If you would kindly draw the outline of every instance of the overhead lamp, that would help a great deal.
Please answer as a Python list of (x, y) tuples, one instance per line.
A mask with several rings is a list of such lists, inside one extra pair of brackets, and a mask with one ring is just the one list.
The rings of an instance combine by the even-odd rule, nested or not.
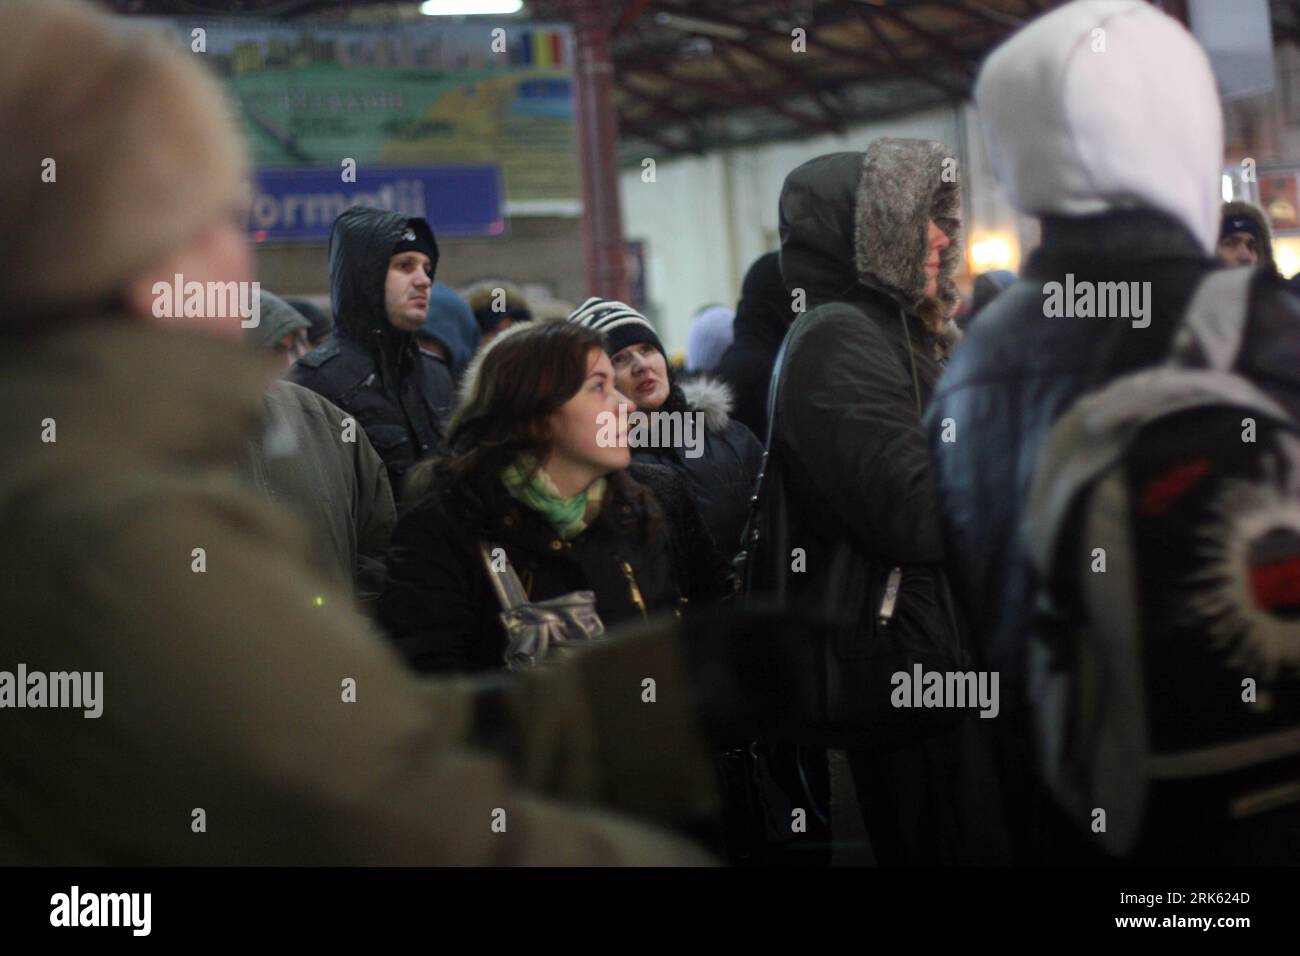
[(420, 4), (419, 13), (429, 16), (503, 15), (518, 13), (523, 7), (523, 0), (426, 0)]

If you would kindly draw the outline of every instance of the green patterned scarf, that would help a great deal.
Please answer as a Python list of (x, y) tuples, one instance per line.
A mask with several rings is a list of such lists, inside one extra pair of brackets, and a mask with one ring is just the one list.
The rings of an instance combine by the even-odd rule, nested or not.
[(606, 486), (606, 478), (600, 477), (584, 491), (571, 497), (561, 496), (553, 481), (531, 455), (523, 454), (503, 470), (501, 478), (508, 492), (519, 501), (540, 514), (564, 540), (572, 539), (582, 532), (598, 514)]

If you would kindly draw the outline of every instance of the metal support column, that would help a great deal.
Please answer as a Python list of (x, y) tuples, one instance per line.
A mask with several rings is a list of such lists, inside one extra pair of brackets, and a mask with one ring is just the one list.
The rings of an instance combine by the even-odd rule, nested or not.
[(626, 282), (616, 159), (617, 123), (612, 96), (613, 70), (610, 54), (610, 31), (608, 4), (601, 0), (575, 0), (577, 144), (583, 204), (582, 233), (588, 294), (625, 301), (629, 291)]

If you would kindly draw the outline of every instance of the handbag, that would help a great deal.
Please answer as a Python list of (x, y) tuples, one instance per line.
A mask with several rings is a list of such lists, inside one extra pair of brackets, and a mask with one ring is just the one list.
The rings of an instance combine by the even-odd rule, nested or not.
[(531, 601), (507, 556), (504, 570), (496, 571), (488, 544), (480, 541), (479, 548), (488, 576), (492, 583), (502, 609), (500, 616), (507, 638), (504, 662), (506, 669), (512, 671), (524, 670), (564, 656), (582, 646), (605, 638), (605, 628), (597, 612), (594, 592), (590, 590), (577, 591), (541, 601)]

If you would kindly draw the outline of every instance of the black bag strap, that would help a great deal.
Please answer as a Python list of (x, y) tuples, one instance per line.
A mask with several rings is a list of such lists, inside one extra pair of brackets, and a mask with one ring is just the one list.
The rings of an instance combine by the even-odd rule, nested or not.
[(766, 455), (771, 452), (775, 429), (776, 407), (779, 395), (779, 383), (790, 341), (798, 323), (794, 323), (787, 331), (775, 358), (769, 384), (766, 406), (768, 420), (764, 445)]
[[(772, 596), (780, 605), (785, 603), (788, 591), (788, 567), (790, 520), (783, 479), (775, 453), (776, 420), (781, 378), (791, 341), (801, 320), (796, 320), (787, 332), (776, 355), (770, 379), (766, 406), (768, 419), (762, 457), (743, 539), (747, 550), (746, 574), (751, 576), (759, 508), (765, 491), (771, 492), (768, 496), (772, 581)], [(827, 600), (832, 611), (839, 602), (838, 598), (843, 592), (843, 583), (849, 576), (849, 565), (853, 556), (847, 541), (841, 541), (832, 555), (827, 580)]]
[[(754, 574), (754, 561), (759, 508), (764, 491), (770, 489), (776, 478), (772, 471), (775, 465), (773, 457), (775, 430), (776, 407), (779, 391), (779, 384), (790, 340), (797, 321), (787, 331), (777, 352), (770, 377), (766, 406), (768, 420), (764, 438), (764, 450), (761, 457), (742, 539), (743, 580), (738, 583), (747, 587)], [(771, 496), (773, 541), (773, 554), (784, 554), (788, 541), (788, 516), (786, 512), (783, 488), (778, 488), (778, 493)], [(786, 597), (786, 579), (784, 573), (777, 571), (774, 583), (775, 599), (783, 604)]]

